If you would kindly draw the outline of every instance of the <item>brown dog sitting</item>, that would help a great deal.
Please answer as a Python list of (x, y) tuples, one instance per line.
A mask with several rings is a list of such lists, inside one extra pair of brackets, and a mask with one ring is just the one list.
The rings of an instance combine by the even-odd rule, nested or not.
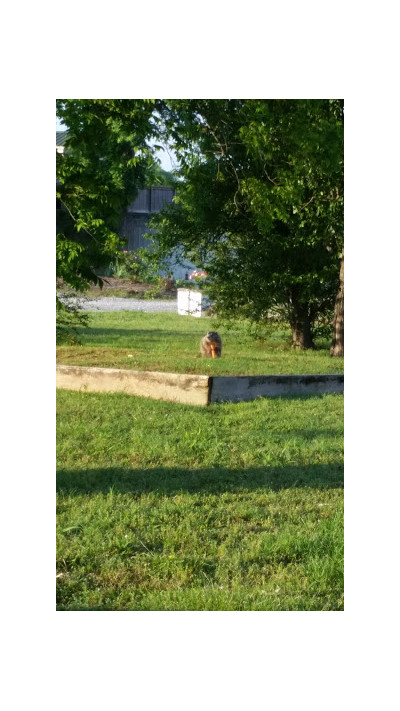
[(211, 357), (213, 358), (220, 357), (222, 353), (222, 340), (218, 333), (213, 331), (209, 331), (202, 339), (200, 343), (200, 347), (201, 355), (205, 357)]

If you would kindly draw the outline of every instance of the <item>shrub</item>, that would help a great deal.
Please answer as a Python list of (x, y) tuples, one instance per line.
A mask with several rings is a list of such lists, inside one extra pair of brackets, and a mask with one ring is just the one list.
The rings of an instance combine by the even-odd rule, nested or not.
[(144, 295), (144, 299), (155, 299), (160, 298), (166, 294), (166, 292), (175, 292), (176, 284), (174, 280), (171, 276), (158, 276), (155, 281), (154, 285)]
[(79, 345), (80, 341), (78, 335), (78, 329), (84, 327), (88, 327), (89, 319), (89, 314), (80, 311), (76, 301), (76, 294), (65, 295), (64, 293), (62, 302), (58, 296), (56, 298), (56, 343), (59, 345), (64, 344)]
[(129, 252), (124, 250), (117, 258), (114, 269), (114, 276), (121, 278), (131, 279), (133, 281), (141, 281), (143, 277), (143, 266), (139, 257), (135, 252)]
[(105, 270), (103, 276), (113, 276), (123, 279), (129, 279), (135, 282), (150, 283), (156, 283), (158, 276), (157, 272), (164, 266), (155, 260), (154, 256), (148, 249), (140, 249), (135, 251), (130, 251), (124, 250), (120, 252), (115, 261), (110, 264), (107, 270)]

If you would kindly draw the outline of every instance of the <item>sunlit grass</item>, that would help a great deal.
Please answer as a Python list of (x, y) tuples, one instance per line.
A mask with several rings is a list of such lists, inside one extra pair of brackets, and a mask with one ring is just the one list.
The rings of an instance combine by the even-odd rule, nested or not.
[(342, 396), (332, 395), (304, 398), (282, 398), (199, 408), (143, 399), (120, 394), (93, 394), (58, 391), (58, 533), (57, 588), (58, 610), (343, 610), (343, 585)]
[(199, 343), (202, 336), (216, 324), (209, 318), (196, 318), (169, 313), (124, 312), (102, 312), (90, 314), (91, 328), (79, 330), (82, 346), (60, 346), (57, 350), (57, 362), (61, 364), (175, 372), (223, 375), (339, 373), (343, 372), (343, 359), (329, 357), (329, 342), (319, 341), (317, 350), (300, 352), (291, 350), (289, 330), (282, 327), (274, 329), (266, 335), (260, 331), (258, 340), (249, 335), (247, 324), (237, 323), (229, 330), (223, 326), (216, 326), (223, 339), (223, 358), (213, 360), (199, 357)]

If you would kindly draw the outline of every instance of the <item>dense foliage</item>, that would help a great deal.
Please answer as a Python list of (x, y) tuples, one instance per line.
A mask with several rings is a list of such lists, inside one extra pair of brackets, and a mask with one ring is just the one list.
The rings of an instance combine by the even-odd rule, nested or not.
[(185, 256), (208, 272), (209, 288), (219, 314), (229, 317), (241, 315), (259, 322), (272, 314), (291, 323), (294, 346), (310, 348), (317, 328), (331, 320), (339, 279), (340, 257), (343, 244), (343, 105), (341, 100), (172, 100), (165, 102), (162, 114), (168, 136), (173, 140), (183, 180), (178, 189), (176, 202), (153, 219), (161, 254), (183, 245)]
[[(177, 251), (208, 273), (208, 289), (219, 315), (229, 317), (243, 316), (259, 324), (272, 316), (290, 323), (295, 347), (312, 347), (315, 334), (331, 322), (336, 297), (335, 334), (343, 333), (342, 286), (339, 276), (343, 244), (343, 102), (339, 100), (128, 100), (57, 100), (57, 115), (69, 129), (64, 154), (57, 154), (57, 275), (75, 289), (84, 289), (91, 283), (102, 283), (99, 274), (120, 254), (122, 243), (117, 235), (124, 209), (141, 186), (165, 183), (177, 188), (177, 200), (152, 220), (157, 231), (158, 250), (149, 260), (159, 266), (163, 257)], [(160, 137), (174, 146), (179, 166), (177, 175), (161, 170), (154, 159), (155, 140)]]
[(149, 100), (81, 100), (59, 99), (57, 103), (57, 115), (68, 129), (64, 154), (57, 153), (57, 276), (62, 277), (66, 283), (77, 289), (84, 289), (91, 283), (100, 283), (99, 270), (110, 262), (118, 252), (121, 242), (117, 234), (124, 208), (135, 197), (137, 190), (145, 184), (149, 173), (154, 167), (153, 148), (149, 139), (157, 133), (153, 115), (156, 102)]

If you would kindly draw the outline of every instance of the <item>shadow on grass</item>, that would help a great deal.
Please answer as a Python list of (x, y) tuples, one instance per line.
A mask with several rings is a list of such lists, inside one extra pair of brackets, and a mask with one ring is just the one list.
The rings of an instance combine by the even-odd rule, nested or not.
[[(304, 429), (299, 429), (281, 430), (275, 429), (269, 431), (269, 435), (274, 438), (278, 438), (284, 441), (300, 438), (306, 441), (311, 441), (315, 439), (335, 439), (342, 436), (344, 434), (337, 429), (312, 429), (308, 430)], [(264, 429), (268, 430), (268, 424)]]
[(276, 467), (254, 467), (243, 469), (221, 468), (194, 469), (166, 468), (140, 469), (108, 468), (73, 470), (60, 470), (57, 474), (57, 491), (74, 495), (108, 493), (112, 489), (114, 493), (132, 494), (138, 496), (144, 493), (155, 492), (163, 494), (175, 494), (181, 492), (210, 494), (261, 489), (275, 491), (294, 488), (343, 488), (343, 468), (341, 462), (329, 465), (294, 466)]
[(173, 331), (167, 331), (163, 329), (145, 329), (111, 328), (103, 327), (101, 328), (92, 327), (88, 328), (80, 328), (79, 331), (80, 335), (85, 335), (106, 338), (113, 338), (117, 336), (132, 337), (134, 336), (142, 338), (146, 337), (150, 339), (155, 338), (173, 338), (182, 337), (186, 338), (191, 337), (197, 337), (197, 334), (193, 332), (186, 332), (177, 330)]
[(142, 347), (144, 344), (149, 345), (160, 344), (165, 342), (184, 343), (192, 341), (196, 343), (200, 341), (201, 335), (192, 332), (170, 331), (165, 331), (161, 329), (146, 330), (136, 329), (101, 329), (91, 328), (79, 330), (79, 336), (85, 339), (85, 345), (92, 347), (104, 347), (117, 349), (131, 347)]

